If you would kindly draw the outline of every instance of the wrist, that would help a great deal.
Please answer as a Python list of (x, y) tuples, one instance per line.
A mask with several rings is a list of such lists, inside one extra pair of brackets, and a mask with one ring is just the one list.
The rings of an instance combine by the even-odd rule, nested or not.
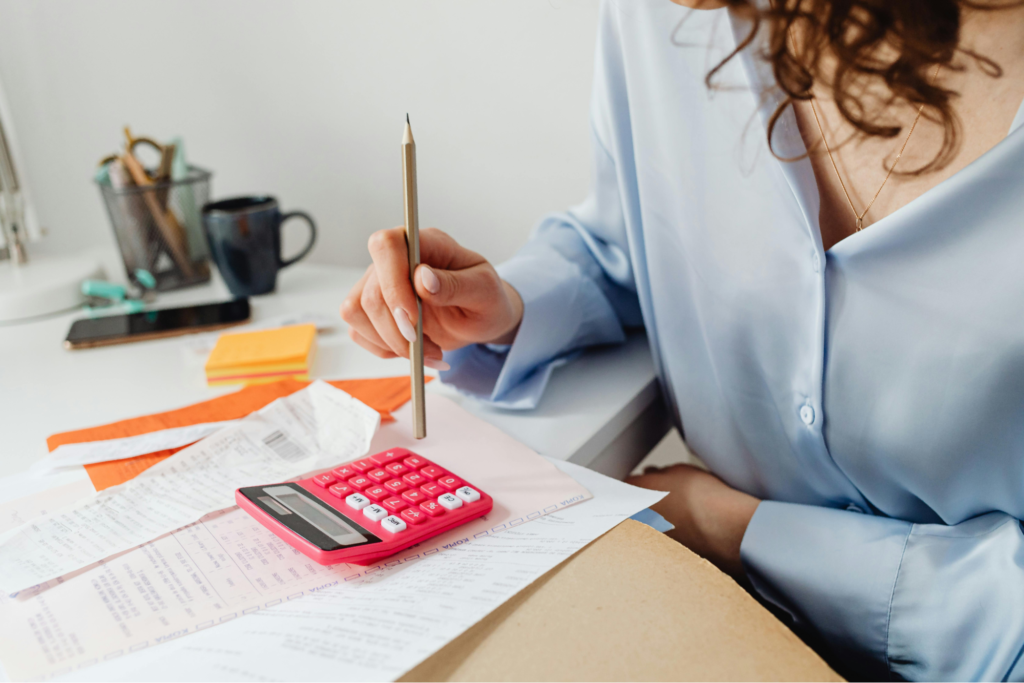
[(505, 330), (493, 339), (482, 342), (492, 344), (512, 344), (514, 341), (522, 321), (524, 310), (524, 304), (521, 297), (516, 289), (502, 278), (501, 283), (503, 289), (509, 312), (508, 323)]

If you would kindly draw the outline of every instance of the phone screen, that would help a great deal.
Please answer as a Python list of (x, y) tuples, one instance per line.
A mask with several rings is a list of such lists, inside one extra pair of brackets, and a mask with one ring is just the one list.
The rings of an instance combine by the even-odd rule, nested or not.
[(176, 331), (198, 331), (204, 328), (216, 328), (246, 321), (250, 316), (249, 300), (244, 298), (221, 303), (148, 311), (124, 315), (117, 315), (74, 321), (68, 334), (65, 345), (71, 347), (93, 345), (118, 341), (132, 341), (132, 338), (168, 336)]

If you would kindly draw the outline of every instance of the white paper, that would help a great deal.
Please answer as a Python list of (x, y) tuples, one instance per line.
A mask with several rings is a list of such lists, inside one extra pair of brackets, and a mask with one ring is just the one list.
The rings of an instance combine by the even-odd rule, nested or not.
[[(412, 436), (412, 414), (409, 405), (393, 413), (397, 421), (383, 425), (373, 440), (372, 452), (407, 445), (492, 495), (496, 503), (490, 514), (429, 539), (370, 568), (345, 564), (323, 567), (306, 558), (237, 507), (208, 515), (198, 522), (77, 573), (50, 582), (12, 598), (0, 595), (0, 660), (9, 675), (17, 680), (49, 678), (64, 670), (75, 670), (230, 622), (237, 617), (316, 592), (326, 586), (355, 581), (392, 566), (414, 565), (416, 561), (522, 525), (590, 498), (588, 490), (527, 447), (442, 396), (428, 395), (431, 437), (417, 442)], [(22, 514), (27, 514), (29, 501), (21, 501)]]
[(96, 681), (115, 680), (176, 681), (320, 680), (325, 681), (393, 680), (421, 662), (541, 576), (628, 517), (658, 502), (666, 494), (630, 486), (575, 465), (558, 462), (554, 463), (594, 493), (594, 499), (498, 534), (488, 536), (416, 562), (393, 566), (359, 580), (324, 587), (301, 598), (258, 611), (218, 628), (177, 640), (168, 645), (74, 673), (68, 680)]
[(204, 423), (166, 429), (134, 436), (105, 440), (61, 445), (35, 463), (28, 471), (34, 475), (40, 476), (49, 474), (60, 469), (95, 463), (128, 458), (187, 445), (196, 442), (217, 431), (238, 422), (238, 419), (218, 422)]
[[(242, 486), (287, 480), (336, 461), (338, 452), (324, 455), (318, 450), (316, 418), (311, 397), (312, 391), (345, 393), (320, 381), (305, 389), (275, 401), (255, 413), (164, 460), (124, 484), (101, 491), (93, 497), (30, 522), (13, 535), (0, 541), (0, 589), (7, 593), (15, 593), (88, 566), (199, 520), (204, 514), (234, 506), (234, 491)], [(380, 420), (379, 413), (354, 399), (350, 402), (322, 402), (321, 417), (346, 426), (352, 441), (333, 446), (346, 451), (342, 459), (356, 458), (367, 452)]]

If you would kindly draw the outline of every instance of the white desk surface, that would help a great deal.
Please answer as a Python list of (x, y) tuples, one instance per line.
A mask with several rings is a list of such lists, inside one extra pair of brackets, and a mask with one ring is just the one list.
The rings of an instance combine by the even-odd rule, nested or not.
[[(83, 315), (76, 312), (16, 325), (0, 326), (0, 477), (21, 472), (46, 452), (45, 439), (51, 434), (175, 408), (233, 391), (206, 387), (202, 357), (186, 348), (185, 337), (74, 351), (61, 347), (71, 321)], [(455, 398), (470, 412), (490, 422), (541, 453), (622, 476), (665, 434), (661, 401), (646, 338), (638, 333), (622, 346), (588, 351), (578, 360), (556, 371), (538, 408), (532, 411), (506, 411), (486, 407), (435, 381), (427, 389)], [(379, 360), (353, 343), (338, 313), (340, 302), (361, 274), (361, 270), (313, 264), (299, 264), (281, 272), (276, 293), (251, 299), (254, 321), (285, 313), (315, 313), (337, 317), (338, 328), (318, 335), (318, 352), (311, 376), (322, 379), (362, 378), (408, 374), (409, 368), (405, 359)], [(160, 308), (217, 301), (231, 298), (217, 277), (208, 285), (160, 295), (155, 305)]]

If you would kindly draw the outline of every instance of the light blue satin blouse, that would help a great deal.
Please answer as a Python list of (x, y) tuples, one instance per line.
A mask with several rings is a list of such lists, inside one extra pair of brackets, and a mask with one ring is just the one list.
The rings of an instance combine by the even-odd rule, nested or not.
[[(471, 346), (445, 355), (453, 367), (442, 379), (494, 404), (517, 408), (534, 407), (553, 368), (583, 346), (622, 341), (625, 327), (645, 326), (664, 391), (691, 447), (726, 483), (763, 499), (742, 541), (742, 560), (756, 589), (801, 624), (817, 631), (839, 660), (872, 677), (920, 679), (1024, 679), (1024, 535), (1019, 520), (1024, 518), (1024, 134), (1020, 112), (1008, 136), (980, 159), (906, 206), (824, 252), (820, 241), (818, 194), (809, 161), (782, 162), (768, 153), (765, 120), (780, 99), (768, 67), (748, 49), (721, 72), (716, 90), (708, 92), (703, 77), (747, 30), (723, 11), (691, 12), (663, 0), (606, 0), (601, 13), (592, 107), (593, 191), (580, 206), (545, 218), (523, 251), (498, 269), (526, 302), (522, 325), (510, 349)], [(776, 130), (775, 149), (782, 156), (799, 156), (805, 150), (790, 109)]]

